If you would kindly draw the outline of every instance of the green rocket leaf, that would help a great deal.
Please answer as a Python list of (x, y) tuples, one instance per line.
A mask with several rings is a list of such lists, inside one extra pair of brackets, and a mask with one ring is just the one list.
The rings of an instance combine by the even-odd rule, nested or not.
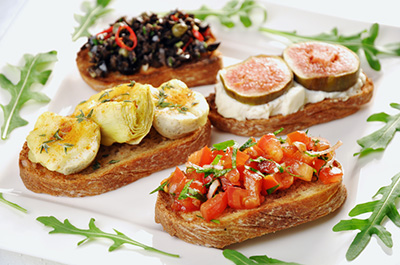
[(229, 249), (225, 249), (223, 252), (224, 257), (235, 263), (233, 264), (240, 265), (292, 265), (299, 265), (301, 264), (290, 262), (285, 262), (280, 260), (267, 257), (266, 255), (262, 256), (252, 256), (248, 258), (244, 255), (238, 251)]
[(95, 224), (95, 220), (92, 218), (89, 223), (89, 229), (80, 229), (71, 224), (67, 218), (62, 222), (52, 216), (46, 217), (47, 216), (37, 217), (37, 220), (47, 226), (54, 228), (55, 229), (49, 232), (51, 234), (59, 233), (64, 234), (72, 234), (85, 236), (86, 238), (78, 243), (78, 246), (90, 240), (97, 238), (104, 238), (112, 240), (114, 243), (109, 248), (109, 252), (113, 251), (119, 247), (124, 244), (129, 244), (140, 247), (146, 250), (151, 251), (173, 257), (179, 257), (179, 255), (173, 254), (168, 253), (140, 243), (128, 237), (124, 234), (114, 229), (116, 234), (108, 233), (104, 232), (98, 228)]
[[(360, 152), (353, 154), (356, 155), (364, 155), (374, 151), (381, 151), (385, 149), (392, 139), (397, 131), (400, 131), (400, 113), (396, 115), (391, 115), (381, 112), (382, 113), (377, 113), (370, 116), (367, 120), (369, 122), (374, 121), (378, 121), (386, 123), (382, 128), (356, 141), (362, 148)], [(396, 109), (400, 110), (400, 104), (396, 103), (392, 103), (390, 106)]]
[(378, 195), (381, 195), (381, 199), (357, 205), (349, 212), (349, 216), (351, 217), (370, 212), (371, 214), (368, 219), (358, 219), (354, 218), (349, 220), (342, 220), (333, 227), (333, 231), (361, 230), (356, 236), (350, 246), (346, 254), (346, 258), (349, 260), (353, 260), (362, 252), (369, 242), (373, 234), (377, 235), (387, 247), (391, 248), (394, 245), (390, 234), (383, 225), (383, 221), (388, 218), (397, 226), (400, 227), (400, 215), (396, 207), (396, 201), (400, 196), (400, 172), (392, 178), (392, 182), (389, 186), (385, 186), (379, 189), (374, 198)]
[(379, 24), (375, 23), (371, 25), (370, 30), (363, 30), (360, 32), (347, 36), (339, 34), (338, 29), (334, 28), (328, 33), (323, 33), (311, 36), (300, 35), (295, 32), (291, 32), (281, 31), (264, 27), (260, 27), (259, 30), (265, 33), (282, 36), (293, 42), (312, 41), (321, 41), (345, 46), (353, 51), (357, 53), (363, 51), (366, 59), (371, 68), (380, 72), (381, 66), (378, 56), (380, 55), (393, 56), (400, 56), (400, 42), (386, 44), (382, 46), (378, 46), (374, 43), (378, 36), (379, 30)]
[(50, 100), (45, 94), (31, 90), (32, 85), (36, 83), (43, 85), (45, 85), (52, 71), (49, 68), (51, 64), (57, 61), (57, 51), (51, 51), (47, 53), (40, 53), (35, 56), (28, 54), (24, 54), (25, 65), (22, 67), (13, 67), (20, 70), (20, 81), (15, 85), (4, 75), (0, 73), (0, 86), (8, 91), (11, 96), (10, 102), (6, 105), (0, 104), (4, 114), (4, 122), (1, 128), (1, 139), (5, 140), (9, 135), (10, 132), (16, 128), (24, 126), (29, 123), (22, 118), (19, 113), (24, 104), (29, 100), (34, 100), (41, 103), (48, 103)]
[(97, 0), (93, 6), (89, 1), (85, 1), (82, 5), (82, 9), (85, 13), (84, 15), (80, 15), (76, 14), (74, 16), (75, 20), (80, 24), (76, 27), (72, 35), (72, 40), (75, 41), (82, 37), (90, 37), (92, 34), (89, 33), (89, 28), (95, 24), (96, 20), (103, 16), (112, 11), (112, 9), (106, 8), (111, 1), (112, 0)]

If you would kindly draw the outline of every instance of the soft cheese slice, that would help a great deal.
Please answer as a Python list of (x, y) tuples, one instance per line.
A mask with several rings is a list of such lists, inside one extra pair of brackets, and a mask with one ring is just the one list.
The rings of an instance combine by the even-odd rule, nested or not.
[(153, 125), (158, 132), (163, 136), (171, 139), (175, 139), (183, 136), (193, 131), (206, 124), (209, 111), (209, 107), (207, 101), (201, 93), (192, 90), (187, 87), (185, 83), (176, 79), (173, 79), (164, 83), (158, 88), (153, 90), (156, 105), (155, 114)]
[(78, 172), (88, 166), (94, 159), (100, 146), (100, 127), (94, 122), (87, 119), (78, 119), (74, 117), (66, 117), (50, 112), (44, 112), (38, 119), (33, 130), (27, 135), (27, 142), (29, 149), (29, 159), (33, 162), (41, 164), (49, 170), (58, 172), (66, 175)]

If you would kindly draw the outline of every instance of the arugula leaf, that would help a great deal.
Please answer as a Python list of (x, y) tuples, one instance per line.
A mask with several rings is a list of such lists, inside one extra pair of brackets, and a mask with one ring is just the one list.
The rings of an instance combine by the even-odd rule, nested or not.
[[(377, 113), (370, 116), (367, 120), (368, 122), (373, 121), (380, 121), (386, 123), (382, 128), (356, 141), (362, 148), (360, 152), (354, 154), (354, 156), (359, 155), (364, 155), (374, 151), (381, 151), (385, 149), (392, 139), (397, 131), (400, 131), (400, 113), (396, 115), (389, 115), (383, 112)], [(400, 104), (396, 103), (391, 103), (390, 106), (396, 109), (400, 110)]]
[(57, 51), (51, 51), (47, 53), (40, 53), (35, 56), (28, 54), (24, 55), (25, 64), (23, 67), (9, 66), (20, 71), (20, 81), (15, 85), (4, 75), (0, 73), (0, 86), (8, 91), (11, 96), (10, 102), (6, 105), (0, 105), (3, 110), (4, 118), (4, 122), (1, 128), (1, 139), (6, 140), (10, 132), (16, 128), (24, 126), (28, 124), (28, 122), (20, 117), (19, 111), (27, 101), (31, 99), (41, 103), (46, 103), (50, 101), (48, 97), (42, 93), (33, 91), (31, 90), (31, 86), (36, 83), (43, 85), (45, 85), (52, 71), (48, 69), (53, 62), (57, 61)]
[(112, 0), (97, 0), (93, 6), (89, 1), (85, 1), (82, 5), (82, 9), (85, 13), (85, 15), (81, 15), (75, 14), (74, 16), (75, 20), (80, 24), (76, 27), (72, 35), (72, 40), (75, 41), (82, 37), (90, 37), (92, 34), (89, 33), (88, 29), (95, 24), (96, 20), (110, 12), (114, 10), (106, 8), (111, 1)]
[(261, 10), (263, 13), (263, 21), (265, 21), (267, 17), (267, 13), (265, 7), (254, 0), (246, 0), (242, 1), (236, 0), (231, 0), (226, 3), (221, 9), (212, 9), (204, 5), (200, 9), (187, 11), (189, 13), (194, 14), (197, 18), (201, 20), (205, 20), (209, 16), (213, 16), (217, 18), (224, 27), (232, 28), (236, 25), (234, 19), (237, 15), (241, 23), (246, 27), (250, 27), (253, 23), (250, 17), (253, 10)]
[(360, 254), (370, 241), (372, 235), (375, 234), (379, 237), (386, 246), (390, 248), (394, 245), (390, 234), (383, 225), (384, 220), (388, 218), (397, 226), (400, 227), (400, 215), (396, 207), (396, 199), (400, 197), (400, 172), (392, 178), (392, 182), (389, 186), (381, 187), (373, 197), (374, 199), (378, 195), (382, 195), (381, 199), (357, 205), (349, 212), (349, 216), (351, 217), (370, 212), (372, 213), (368, 219), (358, 219), (354, 218), (349, 220), (342, 220), (332, 228), (336, 232), (341, 231), (354, 230), (359, 229), (360, 231), (356, 236), (350, 246), (346, 254), (347, 261), (353, 260)]
[(72, 234), (85, 236), (86, 238), (79, 242), (78, 241), (78, 246), (90, 240), (97, 238), (106, 238), (115, 242), (109, 249), (110, 253), (124, 244), (129, 244), (140, 247), (146, 250), (151, 251), (173, 257), (179, 257), (179, 255), (168, 253), (140, 243), (128, 237), (124, 234), (114, 229), (116, 234), (106, 233), (99, 229), (94, 223), (94, 218), (91, 218), (89, 225), (89, 229), (80, 229), (74, 226), (66, 218), (63, 223), (53, 216), (44, 216), (36, 218), (38, 219), (36, 220), (47, 226), (54, 228), (54, 230), (50, 231), (49, 234), (53, 234), (57, 233), (64, 234)]
[(3, 193), (0, 193), (0, 202), (1, 202), (14, 208), (25, 213), (27, 213), (27, 210), (24, 208), (4, 198)]
[(263, 27), (258, 28), (262, 32), (282, 36), (293, 42), (309, 41), (313, 40), (342, 45), (357, 53), (361, 50), (363, 50), (367, 61), (371, 68), (380, 72), (381, 66), (378, 55), (400, 56), (400, 42), (386, 44), (381, 47), (374, 45), (379, 32), (379, 24), (375, 23), (371, 25), (370, 30), (365, 30), (348, 36), (340, 35), (337, 28), (333, 28), (329, 33), (322, 33), (317, 35), (309, 36), (300, 35), (295, 32), (291, 32), (281, 31)]
[(252, 256), (248, 258), (246, 256), (235, 250), (227, 249), (226, 248), (223, 252), (224, 257), (230, 260), (236, 264), (237, 265), (266, 265), (271, 264), (292, 265), (299, 265), (301, 264), (290, 262), (285, 262), (280, 260), (267, 257), (266, 255), (262, 256)]

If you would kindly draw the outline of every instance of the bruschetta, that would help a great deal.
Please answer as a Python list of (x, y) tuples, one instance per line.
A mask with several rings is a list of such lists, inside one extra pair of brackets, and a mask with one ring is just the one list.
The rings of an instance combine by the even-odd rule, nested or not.
[(211, 148), (205, 147), (189, 156), (185, 171), (178, 168), (155, 189), (158, 193), (155, 209), (155, 221), (161, 224), (165, 231), (171, 235), (193, 244), (219, 248), (312, 221), (335, 211), (344, 203), (347, 195), (346, 189), (342, 181), (343, 171), (341, 164), (335, 159), (335, 150), (340, 146), (341, 142), (331, 146), (327, 140), (308, 136), (304, 131), (296, 131), (287, 135), (287, 139), (281, 139), (270, 133), (263, 136), (257, 141), (252, 137), (240, 147), (235, 141), (228, 141), (215, 145)]
[(217, 49), (219, 45), (208, 24), (197, 19), (192, 15), (175, 9), (163, 17), (152, 13), (145, 13), (129, 20), (124, 17), (119, 19), (107, 29), (90, 37), (77, 54), (76, 63), (83, 80), (92, 88), (99, 91), (124, 83), (135, 81), (141, 83), (150, 84), (156, 87), (171, 79), (178, 79), (184, 82), (190, 87), (213, 84), (216, 82), (217, 73), (222, 67), (222, 59), (221, 54)]

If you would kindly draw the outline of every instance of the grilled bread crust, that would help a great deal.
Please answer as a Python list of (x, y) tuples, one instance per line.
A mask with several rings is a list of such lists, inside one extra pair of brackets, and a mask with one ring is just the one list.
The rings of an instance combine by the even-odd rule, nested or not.
[(286, 190), (280, 190), (270, 195), (266, 196), (266, 200), (258, 208), (238, 210), (227, 208), (223, 214), (218, 219), (219, 222), (207, 222), (198, 216), (202, 216), (199, 211), (189, 213), (173, 211), (170, 206), (173, 202), (173, 197), (169, 194), (163, 191), (159, 191), (155, 208), (155, 221), (163, 226), (164, 230), (171, 235), (193, 244), (217, 248), (223, 248), (229, 245), (302, 224), (324, 216), (336, 210), (342, 205), (346, 198), (347, 194), (345, 186), (340, 182), (329, 184), (323, 184), (320, 182), (307, 182), (298, 180), (291, 187)]
[(161, 170), (182, 164), (187, 161), (187, 156), (205, 146), (210, 144), (211, 130), (211, 125), (209, 120), (205, 125), (188, 135), (178, 139), (173, 140), (163, 137), (152, 128), (150, 132), (142, 141), (139, 145), (119, 144), (114, 144), (110, 146), (101, 146), (95, 159), (87, 168), (78, 173), (66, 175), (49, 170), (38, 163), (31, 162), (28, 158), (29, 149), (25, 141), (19, 159), (20, 176), (25, 186), (30, 190), (37, 193), (45, 193), (57, 196), (80, 197), (97, 195), (114, 190)]
[(219, 114), (215, 102), (215, 93), (210, 94), (207, 98), (210, 108), (209, 118), (213, 126), (223, 131), (229, 132), (237, 135), (246, 136), (253, 136), (257, 137), (269, 132), (274, 132), (284, 127), (284, 131), (280, 134), (287, 134), (293, 131), (306, 129), (311, 126), (346, 117), (358, 111), (362, 106), (370, 101), (373, 95), (374, 86), (372, 80), (367, 77), (366, 82), (359, 93), (346, 99), (325, 99), (319, 102), (306, 104), (303, 108), (296, 112), (285, 116), (280, 114), (272, 116), (268, 119), (252, 119), (241, 121), (231, 118), (226, 118)]
[(128, 75), (124, 75), (118, 72), (111, 72), (105, 77), (98, 77), (94, 78), (89, 74), (88, 69), (92, 64), (89, 55), (89, 51), (87, 47), (83, 46), (77, 55), (76, 61), (79, 72), (84, 81), (92, 88), (97, 91), (101, 91), (105, 89), (113, 87), (117, 85), (133, 81), (145, 84), (150, 84), (156, 87), (169, 80), (174, 79), (178, 79), (184, 82), (188, 87), (192, 87), (204, 85), (208, 85), (216, 83), (216, 77), (219, 70), (223, 67), (222, 56), (219, 51), (213, 51), (210, 55), (203, 57), (199, 60), (194, 62), (184, 64), (176, 68), (172, 68), (167, 66), (163, 66), (158, 68), (150, 67), (145, 71), (142, 68), (139, 73)]

